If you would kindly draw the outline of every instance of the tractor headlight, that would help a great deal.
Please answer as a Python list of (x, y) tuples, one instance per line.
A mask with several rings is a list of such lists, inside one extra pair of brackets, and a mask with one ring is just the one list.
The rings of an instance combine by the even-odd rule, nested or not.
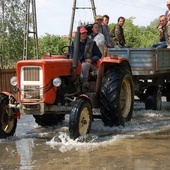
[(59, 87), (61, 85), (62, 81), (60, 77), (56, 77), (58, 78), (54, 78), (53, 81), (53, 85), (57, 87)]
[(17, 86), (17, 77), (15, 76), (13, 76), (10, 80), (11, 85), (13, 86)]

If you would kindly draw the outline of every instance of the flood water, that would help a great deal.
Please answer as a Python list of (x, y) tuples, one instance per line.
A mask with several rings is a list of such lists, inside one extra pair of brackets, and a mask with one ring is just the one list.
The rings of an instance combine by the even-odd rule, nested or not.
[(133, 117), (131, 121), (126, 123), (124, 127), (114, 127), (110, 128), (104, 126), (101, 120), (95, 120), (92, 124), (91, 133), (81, 140), (81, 138), (75, 141), (71, 140), (68, 135), (68, 115), (66, 115), (66, 119), (61, 125), (53, 127), (45, 128), (39, 127), (34, 121), (34, 117), (23, 114), (18, 122), (17, 130), (15, 136), (5, 139), (0, 139), (0, 169), (9, 170), (13, 169), (20, 170), (59, 170), (57, 169), (66, 170), (123, 170), (170, 170), (170, 103), (163, 102), (163, 106), (161, 111), (145, 110), (143, 103), (135, 102)]

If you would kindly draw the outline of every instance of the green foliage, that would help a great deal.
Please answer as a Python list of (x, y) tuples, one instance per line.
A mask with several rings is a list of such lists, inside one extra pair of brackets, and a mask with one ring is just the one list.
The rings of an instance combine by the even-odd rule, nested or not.
[(150, 23), (150, 27), (155, 28), (158, 26), (159, 22), (159, 18), (157, 18)]
[(141, 27), (139, 30), (139, 34), (138, 38), (139, 36), (140, 46), (142, 48), (146, 48), (151, 47), (151, 45), (159, 41), (158, 33), (157, 29), (153, 28), (149, 26), (147, 27)]
[[(23, 52), (24, 33), (25, 9), (25, 5), (23, 0), (1, 0), (0, 3), (0, 57), (1, 65), (10, 65), (15, 63), (22, 58)], [(151, 22), (149, 26), (145, 27), (140, 27), (133, 24), (134, 16), (126, 19), (125, 25), (123, 26), (125, 35), (126, 43), (130, 46), (134, 48), (146, 48), (150, 47), (154, 43), (159, 42), (158, 32), (156, 28), (158, 24), (158, 18)], [(52, 54), (61, 54), (61, 50), (63, 46), (67, 46), (69, 40), (58, 35), (52, 35), (47, 33), (38, 39), (38, 47), (39, 57), (41, 57), (44, 52), (49, 52)], [(33, 37), (29, 37), (28, 56), (33, 59), (34, 53), (34, 46)], [(115, 23), (111, 23), (109, 26), (110, 31), (114, 27)]]
[(1, 30), (0, 33), (0, 47), (1, 65), (7, 65), (12, 63), (16, 63), (19, 59), (21, 59), (23, 51), (23, 38), (24, 18), (24, 4), (19, 0), (2, 0), (0, 3), (0, 12), (1, 10), (0, 25)]
[(52, 54), (61, 54), (61, 49), (64, 45), (65, 47), (67, 43), (67, 39), (60, 37), (61, 36), (51, 35), (46, 33), (46, 35), (42, 37), (39, 38), (39, 55), (42, 56), (44, 52), (50, 52)]
[(130, 19), (126, 20), (124, 28), (125, 35), (126, 39), (126, 43), (131, 47), (132, 47), (136, 48), (140, 46), (140, 44), (137, 34), (138, 36), (138, 26), (133, 25), (133, 20), (132, 18), (128, 18)]
[[(155, 19), (149, 26), (145, 27), (140, 27), (133, 24), (134, 17), (129, 17), (131, 18), (126, 19), (126, 21), (123, 27), (124, 29), (124, 31), (126, 42), (130, 47), (135, 48), (147, 48), (151, 47), (151, 45), (159, 41), (158, 31), (157, 31), (156, 27), (158, 23), (158, 19)], [(109, 26), (110, 30), (114, 28), (115, 23), (111, 23)]]

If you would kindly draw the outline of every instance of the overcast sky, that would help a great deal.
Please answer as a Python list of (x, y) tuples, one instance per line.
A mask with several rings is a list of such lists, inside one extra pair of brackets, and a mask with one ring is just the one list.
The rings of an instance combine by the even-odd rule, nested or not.
[[(154, 19), (159, 17), (160, 15), (164, 14), (167, 9), (166, 4), (166, 0), (94, 0), (96, 8), (96, 13), (102, 15), (106, 14), (110, 16), (110, 23), (116, 23), (119, 16), (123, 16), (126, 18), (135, 17), (134, 24), (140, 26), (146, 26), (150, 24)], [(74, 0), (36, 0), (37, 9), (38, 36), (42, 36), (46, 33), (57, 35), (64, 35), (69, 34), (71, 19), (73, 4)], [(80, 20), (84, 22), (93, 22), (93, 17), (92, 10), (88, 9), (76, 9), (75, 14), (74, 31), (76, 28)], [(90, 0), (77, 0), (77, 7), (91, 7)]]

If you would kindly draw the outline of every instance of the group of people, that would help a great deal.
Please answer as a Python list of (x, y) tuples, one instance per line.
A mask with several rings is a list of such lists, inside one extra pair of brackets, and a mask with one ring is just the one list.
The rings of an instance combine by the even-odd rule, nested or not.
[[(124, 35), (123, 26), (125, 22), (125, 18), (121, 16), (118, 19), (117, 23), (111, 31), (110, 31), (108, 26), (109, 22), (109, 18), (110, 19), (108, 15), (97, 15), (95, 18), (95, 22), (92, 26), (92, 34), (90, 36), (97, 44), (100, 38), (99, 37), (97, 41), (95, 37), (98, 36), (99, 33), (103, 35), (104, 37), (104, 42), (102, 41), (103, 49), (100, 51), (102, 51), (102, 55), (104, 56), (108, 54), (107, 52), (107, 48), (113, 48), (113, 47), (117, 48), (124, 47), (128, 47), (128, 45), (126, 43)], [(97, 24), (99, 28), (96, 33), (95, 29), (94, 31), (94, 26), (95, 28)], [(102, 36), (100, 36), (101, 38), (103, 40)]]
[[(109, 53), (108, 48), (129, 48), (129, 46), (127, 45), (125, 40), (123, 26), (125, 22), (125, 18), (121, 16), (118, 19), (117, 23), (111, 31), (110, 31), (108, 26), (109, 20), (109, 16), (107, 15), (98, 15), (95, 17), (95, 21), (92, 25), (91, 32), (89, 36), (88, 31), (85, 26), (81, 26), (80, 29), (80, 33), (79, 54), (79, 59), (82, 64), (82, 69), (81, 80), (82, 84), (88, 82), (89, 72), (91, 66), (95, 64), (99, 59), (103, 57), (108, 56)], [(159, 24), (157, 28), (159, 32), (160, 43), (159, 41), (158, 43), (152, 45), (153, 48), (170, 48), (170, 0), (167, 0), (167, 4), (168, 9), (165, 13), (165, 14), (160, 16), (159, 19)]]
[(165, 14), (160, 16), (159, 19), (159, 23), (157, 27), (159, 34), (159, 40), (160, 40), (159, 42), (152, 45), (153, 48), (170, 48), (170, 21), (169, 23), (170, 19), (170, 0), (167, 0), (167, 1), (166, 5), (168, 9), (165, 13)]
[[(92, 66), (93, 65), (101, 58), (106, 56), (110, 54), (109, 53), (108, 48), (115, 47), (128, 47), (125, 41), (123, 29), (123, 26), (125, 22), (125, 18), (124, 17), (120, 17), (118, 18), (118, 22), (113, 29), (113, 30), (110, 31), (108, 26), (109, 20), (109, 16), (107, 15), (97, 15), (96, 14), (95, 21), (92, 25), (90, 34), (88, 34), (88, 31), (85, 26), (81, 26), (80, 29), (80, 33), (79, 54), (79, 61), (81, 62), (82, 66), (82, 71), (81, 80), (82, 84), (87, 84), (89, 75), (89, 71)], [(73, 48), (72, 53), (74, 50)]]

